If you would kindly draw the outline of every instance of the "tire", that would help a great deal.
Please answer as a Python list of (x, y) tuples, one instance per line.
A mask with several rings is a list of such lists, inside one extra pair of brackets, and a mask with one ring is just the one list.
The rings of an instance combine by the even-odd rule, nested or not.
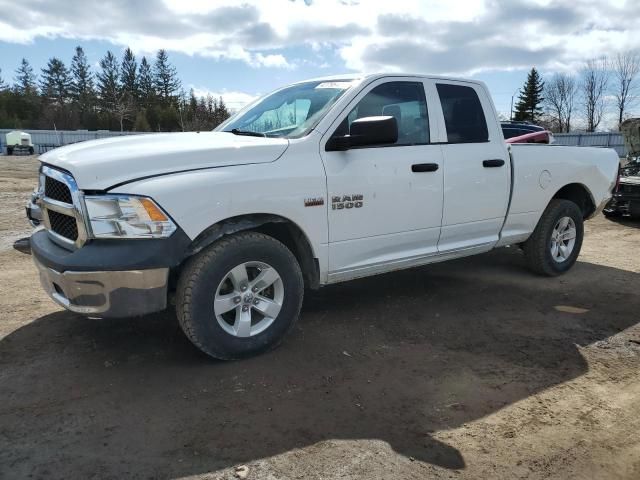
[(13, 155), (13, 147), (7, 147), (7, 155), (9, 156)]
[(34, 147), (29, 147), (29, 151), (28, 149), (30, 155), (33, 155), (34, 153)]
[[(574, 203), (568, 200), (553, 199), (543, 213), (533, 233), (525, 243), (523, 247), (528, 267), (537, 274), (549, 276), (555, 276), (565, 273), (575, 264), (582, 245), (584, 233), (583, 217), (580, 208)], [(564, 232), (560, 244), (555, 238), (556, 232)], [(569, 237), (572, 224), (575, 236), (572, 244)], [(563, 230), (564, 221), (568, 222), (567, 229)]]
[[(176, 296), (176, 311), (181, 328), (193, 344), (209, 356), (223, 360), (239, 359), (261, 353), (278, 346), (297, 321), (304, 296), (304, 284), (301, 269), (295, 257), (287, 247), (277, 240), (264, 234), (253, 232), (243, 232), (225, 237), (189, 259), (178, 280)], [(259, 288), (275, 276), (279, 277), (266, 288)], [(279, 310), (270, 316), (264, 315), (259, 309), (274, 313), (279, 301)], [(248, 310), (249, 322), (244, 311), (245, 306)], [(233, 272), (245, 272), (245, 277)], [(226, 307), (231, 309), (220, 314)]]

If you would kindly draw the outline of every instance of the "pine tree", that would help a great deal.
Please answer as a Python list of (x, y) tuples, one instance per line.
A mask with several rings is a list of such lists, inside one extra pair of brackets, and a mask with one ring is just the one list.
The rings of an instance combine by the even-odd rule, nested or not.
[(125, 121), (131, 120), (135, 110), (133, 102), (128, 96), (123, 93), (122, 86), (120, 82), (120, 67), (117, 59), (110, 50), (100, 62), (101, 69), (97, 76), (98, 91), (100, 99), (101, 110), (108, 115), (110, 125), (113, 118), (118, 122), (119, 130), (124, 130)]
[(108, 51), (106, 55), (100, 60), (100, 65), (101, 71), (97, 73), (97, 85), (98, 93), (102, 107), (111, 112), (114, 107), (114, 105), (118, 103), (118, 99), (120, 95), (119, 70), (118, 61), (112, 52)]
[(77, 45), (71, 64), (71, 90), (72, 96), (77, 105), (81, 116), (86, 112), (90, 110), (94, 103), (95, 93), (94, 80), (88, 62), (86, 55), (81, 47)]
[(137, 68), (138, 68), (135, 56), (130, 48), (126, 48), (121, 65), (120, 78), (121, 83), (124, 93), (134, 99), (138, 99), (138, 89)]
[(140, 132), (147, 132), (151, 130), (149, 123), (146, 117), (146, 111), (142, 108), (136, 115), (133, 127), (133, 131)]
[(155, 92), (153, 80), (152, 69), (145, 56), (143, 56), (140, 63), (138, 71), (138, 80), (137, 84), (138, 88), (138, 96), (141, 100), (143, 105), (147, 107), (152, 103), (155, 95)]
[(36, 77), (30, 64), (25, 58), (22, 58), (21, 64), (16, 71), (15, 82), (14, 89), (20, 95), (32, 95), (36, 93)]
[(40, 84), (42, 95), (50, 102), (55, 104), (60, 107), (64, 106), (70, 97), (70, 91), (71, 83), (69, 77), (69, 72), (64, 63), (59, 58), (53, 57), (49, 59), (46, 68), (42, 68), (42, 75), (40, 80)]
[(527, 121), (532, 123), (536, 123), (542, 114), (542, 110), (541, 106), (543, 101), (542, 94), (544, 87), (544, 83), (534, 66), (529, 73), (525, 84), (521, 90), (515, 112), (515, 120), (520, 121)]
[(213, 118), (215, 127), (225, 121), (231, 115), (227, 108), (224, 102), (222, 97), (220, 96), (218, 100), (215, 104), (215, 106)]
[(7, 85), (2, 77), (2, 71), (0, 68), (0, 92), (5, 90), (7, 89)]
[(168, 103), (174, 98), (175, 94), (181, 87), (181, 83), (177, 76), (177, 72), (174, 66), (169, 63), (168, 56), (165, 50), (162, 49), (157, 52), (156, 61), (154, 67), (154, 84), (157, 94), (164, 103)]
[(191, 113), (195, 113), (197, 109), (198, 104), (198, 100), (196, 96), (193, 88), (191, 88), (189, 92), (189, 109)]

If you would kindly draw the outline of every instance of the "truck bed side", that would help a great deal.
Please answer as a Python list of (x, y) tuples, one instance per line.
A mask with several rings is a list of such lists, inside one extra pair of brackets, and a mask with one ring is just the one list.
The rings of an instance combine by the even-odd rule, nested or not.
[(564, 146), (527, 144), (512, 144), (510, 148), (513, 172), (512, 199), (500, 240), (496, 246), (501, 246), (524, 241), (535, 228), (541, 215), (551, 199), (562, 189), (568, 185), (574, 184), (583, 187), (590, 197), (594, 210), (600, 208), (608, 199), (618, 171), (619, 160), (614, 150), (601, 148), (568, 147)]

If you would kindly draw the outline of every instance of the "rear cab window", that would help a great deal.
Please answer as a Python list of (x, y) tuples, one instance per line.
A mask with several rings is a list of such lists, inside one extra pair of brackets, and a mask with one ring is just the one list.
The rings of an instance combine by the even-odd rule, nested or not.
[(476, 91), (471, 87), (453, 84), (437, 83), (436, 86), (440, 100), (447, 133), (447, 142), (452, 144), (461, 143), (480, 143), (489, 141), (488, 129), (484, 111)]

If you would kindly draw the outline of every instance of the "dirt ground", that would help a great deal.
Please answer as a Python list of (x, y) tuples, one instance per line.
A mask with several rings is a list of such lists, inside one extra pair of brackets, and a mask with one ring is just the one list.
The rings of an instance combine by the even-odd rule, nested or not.
[(361, 280), (323, 289), (306, 297), (300, 323), (277, 351), (248, 360), (228, 363), (211, 361), (192, 347), (182, 334), (172, 312), (125, 320), (88, 320), (60, 309), (41, 292), (30, 257), (10, 249), (11, 242), (29, 231), (22, 208), (36, 181), (36, 162), (31, 158), (0, 157), (0, 264), (0, 478), (165, 478), (232, 479), (239, 464), (248, 467), (248, 479), (407, 479), (414, 478), (509, 479), (640, 479), (640, 222), (613, 222), (600, 217), (588, 222), (586, 240), (578, 263), (568, 275), (553, 279), (537, 277), (526, 271), (518, 248), (508, 248), (477, 257)]

